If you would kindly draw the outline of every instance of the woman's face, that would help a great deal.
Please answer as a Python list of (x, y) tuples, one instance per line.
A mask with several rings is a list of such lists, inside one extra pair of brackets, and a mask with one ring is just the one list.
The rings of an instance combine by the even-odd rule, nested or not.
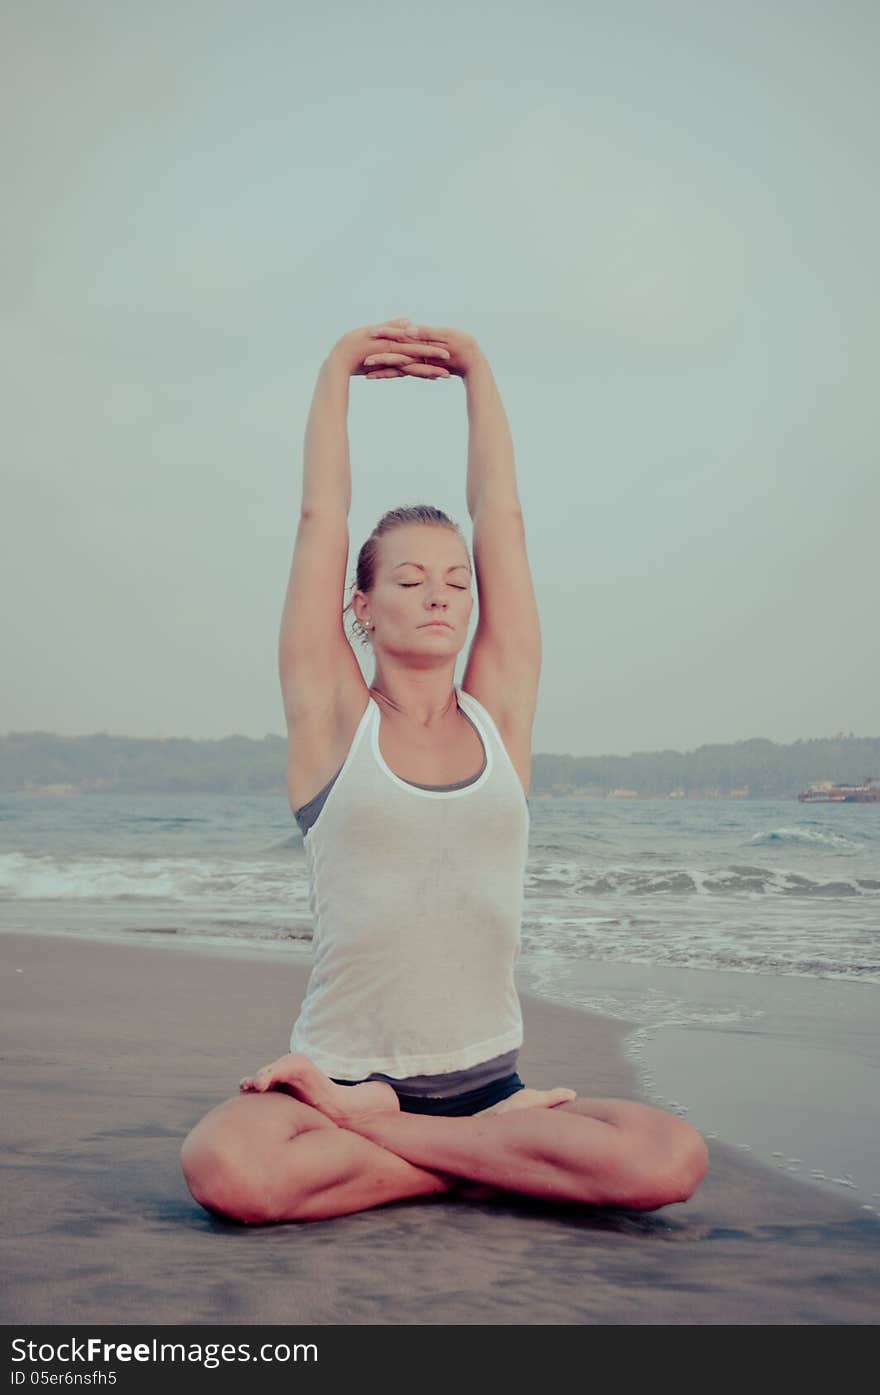
[(457, 654), (464, 644), (473, 605), (472, 576), (466, 546), (458, 533), (445, 526), (415, 524), (398, 527), (378, 540), (378, 561), (373, 589), (367, 594), (358, 591), (356, 611), (366, 626), (375, 626), (369, 631), (374, 650), (382, 649), (399, 654)]

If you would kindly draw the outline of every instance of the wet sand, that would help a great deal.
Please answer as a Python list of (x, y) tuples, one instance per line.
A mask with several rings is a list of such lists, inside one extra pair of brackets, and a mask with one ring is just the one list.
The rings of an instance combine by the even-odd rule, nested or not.
[[(214, 951), (170, 941), (161, 947), (54, 935), (2, 934), (0, 948), (4, 1067), (2, 1227), (5, 1239), (0, 1322), (38, 1324), (119, 1323), (484, 1324), (862, 1324), (880, 1318), (880, 1223), (844, 1197), (827, 1195), (712, 1139), (710, 1172), (691, 1201), (650, 1213), (555, 1205), (515, 1197), (486, 1203), (440, 1197), (402, 1202), (329, 1221), (254, 1228), (213, 1218), (190, 1199), (177, 1161), (180, 1142), (195, 1121), (221, 1099), (236, 1092), (239, 1078), (284, 1051), (308, 972), (301, 955)], [(582, 1095), (639, 1098), (635, 1074), (623, 1052), (625, 1023), (522, 995), (527, 1035), (519, 1070), (529, 1085), (569, 1084)]]

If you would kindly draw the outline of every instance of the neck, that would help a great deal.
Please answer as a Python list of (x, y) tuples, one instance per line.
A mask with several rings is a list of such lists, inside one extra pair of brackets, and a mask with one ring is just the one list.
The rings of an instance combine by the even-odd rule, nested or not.
[(457, 694), (454, 684), (450, 688), (448, 679), (443, 679), (442, 687), (436, 674), (404, 679), (397, 676), (389, 682), (377, 673), (369, 691), (378, 701), (383, 711), (389, 711), (419, 726), (426, 727), (437, 725), (452, 712), (457, 711)]

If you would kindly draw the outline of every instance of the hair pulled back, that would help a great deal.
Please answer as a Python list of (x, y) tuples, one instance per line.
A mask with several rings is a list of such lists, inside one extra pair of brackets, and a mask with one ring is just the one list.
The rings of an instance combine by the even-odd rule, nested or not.
[[(443, 511), (433, 506), (424, 504), (396, 508), (384, 513), (360, 549), (357, 560), (355, 580), (350, 583), (351, 589), (368, 594), (374, 586), (377, 566), (379, 539), (398, 527), (415, 524), (425, 524), (449, 528), (465, 540), (458, 525)], [(352, 633), (359, 636), (363, 645), (369, 644), (369, 637), (356, 618), (352, 626)], [(343, 615), (353, 607), (350, 598), (343, 611)]]

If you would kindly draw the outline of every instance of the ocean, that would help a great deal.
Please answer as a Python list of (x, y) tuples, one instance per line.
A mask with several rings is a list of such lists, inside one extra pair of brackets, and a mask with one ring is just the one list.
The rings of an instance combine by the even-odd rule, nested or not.
[[(880, 978), (880, 805), (801, 805), (793, 801), (605, 800), (533, 797), (518, 985), (547, 999), (621, 1018), (631, 1025), (626, 1047), (646, 1098), (689, 1118), (697, 1127), (815, 1185), (849, 1189), (868, 1211), (880, 1208), (880, 1045), (876, 1028)], [(0, 930), (85, 935), (175, 946), (309, 955), (311, 933), (306, 866), (300, 833), (284, 797), (91, 795), (67, 797), (7, 795), (0, 798)], [(267, 1060), (287, 1044), (266, 1042)]]

